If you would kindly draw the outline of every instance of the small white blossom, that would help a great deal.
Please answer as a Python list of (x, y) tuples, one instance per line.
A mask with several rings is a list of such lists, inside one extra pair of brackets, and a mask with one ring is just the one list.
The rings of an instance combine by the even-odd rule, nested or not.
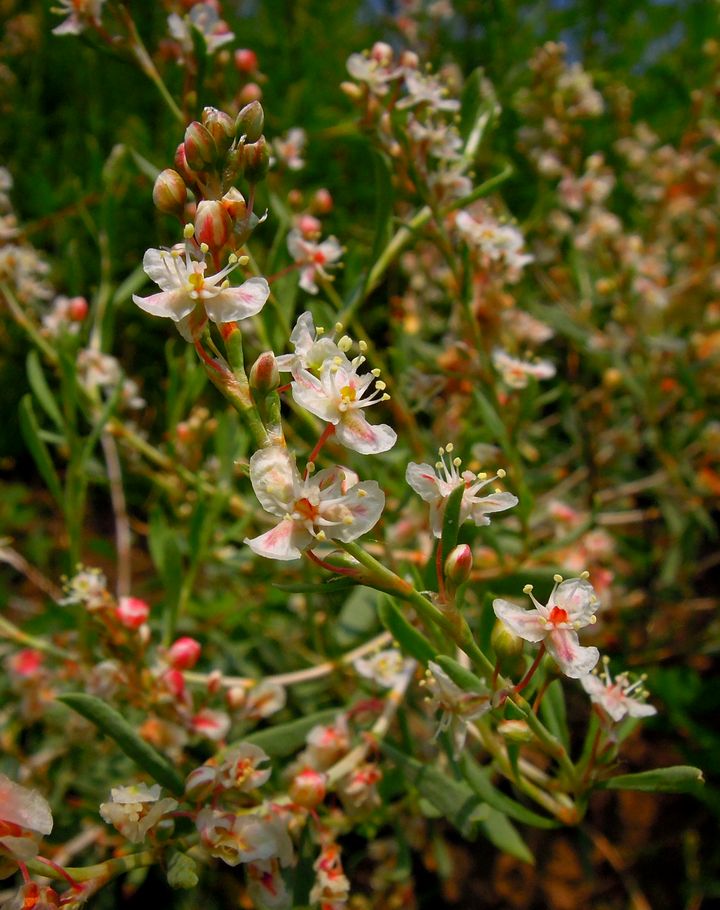
[(291, 899), (282, 877), (279, 860), (275, 858), (267, 860), (260, 860), (246, 864), (246, 869), (248, 893), (251, 899), (264, 908), (271, 910), (285, 910), (290, 907)]
[(504, 263), (509, 271), (508, 277), (512, 280), (519, 278), (521, 270), (533, 260), (533, 256), (524, 252), (524, 239), (520, 231), (513, 225), (500, 223), (486, 208), (482, 208), (474, 215), (464, 210), (457, 214), (455, 224), (458, 231), (468, 244), (477, 250), (487, 263)]
[(305, 161), (302, 156), (307, 143), (307, 135), (304, 129), (298, 127), (290, 129), (284, 136), (278, 137), (273, 140), (273, 149), (278, 160), (286, 166), (290, 171), (297, 171), (302, 169), (305, 165)]
[(318, 374), (325, 361), (343, 355), (334, 338), (334, 332), (328, 335), (315, 326), (312, 314), (307, 311), (300, 315), (290, 336), (290, 341), (294, 348), (294, 353), (276, 356), (276, 364), (279, 371), (295, 373), (302, 368)]
[(196, 3), (185, 18), (173, 12), (168, 18), (168, 29), (171, 35), (181, 46), (184, 52), (188, 54), (193, 52), (192, 26), (198, 30), (204, 38), (208, 54), (212, 54), (224, 45), (233, 41), (235, 37), (234, 33), (230, 31), (227, 25), (220, 17), (215, 7), (209, 3)]
[(163, 817), (177, 808), (178, 804), (176, 800), (171, 798), (160, 799), (161, 788), (158, 784), (149, 787), (143, 783), (111, 789), (111, 801), (100, 804), (99, 812), (104, 821), (112, 825), (127, 839), (133, 843), (141, 843), (149, 832)]
[(227, 276), (237, 267), (237, 260), (232, 256), (230, 264), (214, 275), (205, 276), (207, 265), (204, 252), (200, 260), (192, 258), (189, 245), (178, 245), (171, 250), (150, 249), (144, 254), (143, 267), (147, 275), (162, 289), (160, 293), (147, 297), (133, 296), (133, 301), (142, 309), (152, 315), (171, 318), (185, 340), (191, 342), (200, 334), (208, 319), (218, 324), (242, 320), (258, 314), (268, 299), (270, 291), (268, 283), (264, 277), (251, 277), (237, 287), (230, 286)]
[(468, 692), (460, 688), (437, 663), (429, 661), (426, 683), (430, 698), (431, 707), (442, 711), (439, 727), (435, 735), (435, 739), (444, 731), (449, 730), (453, 743), (455, 756), (459, 755), (464, 745), (467, 734), (468, 723), (491, 710), (492, 706), (490, 692)]
[(65, 597), (59, 602), (64, 605), (73, 604), (84, 604), (88, 610), (96, 610), (108, 605), (110, 598), (107, 588), (107, 580), (103, 573), (97, 568), (86, 568), (78, 566), (78, 572), (64, 583)]
[(385, 688), (392, 688), (402, 679), (409, 662), (404, 659), (400, 651), (393, 648), (380, 651), (367, 658), (357, 658), (353, 664), (354, 668), (359, 675)]
[(632, 683), (627, 672), (620, 673), (613, 678), (609, 669), (609, 659), (603, 656), (603, 669), (601, 674), (596, 670), (591, 674), (580, 678), (581, 684), (590, 697), (592, 702), (598, 705), (617, 723), (627, 716), (636, 718), (656, 715), (657, 709), (644, 701), (648, 694), (644, 687), (645, 675)]
[(530, 378), (540, 380), (552, 378), (556, 373), (556, 368), (550, 361), (544, 360), (527, 361), (514, 357), (501, 348), (495, 348), (492, 353), (493, 364), (500, 374), (503, 380), (510, 388), (521, 389), (526, 387)]
[(254, 491), (264, 509), (271, 514), (281, 518), (280, 523), (259, 537), (244, 540), (258, 555), (284, 560), (300, 558), (303, 549), (327, 539), (331, 540), (352, 541), (375, 526), (384, 506), (385, 498), (376, 481), (358, 482), (358, 476), (346, 468), (336, 467), (323, 470), (305, 479), (301, 478), (294, 459), (285, 447), (271, 446), (257, 452), (250, 458), (250, 476)]
[(8, 856), (22, 862), (32, 859), (37, 855), (39, 842), (43, 836), (50, 835), (54, 826), (50, 807), (43, 796), (14, 782), (4, 775), (0, 773), (0, 877), (4, 877), (5, 859)]
[(577, 631), (596, 622), (595, 612), (598, 602), (594, 589), (584, 576), (563, 581), (560, 576), (555, 576), (556, 582), (547, 603), (542, 605), (533, 595), (531, 584), (525, 587), (524, 592), (529, 595), (534, 605), (534, 609), (526, 610), (503, 599), (494, 599), (493, 608), (496, 616), (515, 634), (529, 642), (542, 642), (563, 673), (571, 678), (581, 678), (591, 671), (599, 659), (598, 648), (580, 646)]
[(54, 13), (67, 16), (64, 22), (52, 29), (53, 34), (60, 35), (77, 35), (84, 31), (89, 25), (96, 26), (100, 25), (103, 4), (106, 0), (57, 0), (59, 6), (52, 9)]
[(279, 819), (274, 817), (266, 818), (255, 815), (241, 815), (205, 808), (197, 815), (196, 824), (202, 843), (211, 855), (221, 859), (230, 866), (236, 866), (241, 863), (255, 862), (278, 858), (282, 865), (288, 865), (292, 860), (292, 845), (286, 827)]
[(271, 761), (263, 749), (250, 743), (242, 743), (225, 751), (217, 772), (217, 783), (225, 789), (236, 789), (242, 792), (247, 792), (255, 789), (266, 783), (272, 773), (270, 767), (259, 767)]
[(397, 109), (411, 108), (423, 103), (433, 110), (454, 112), (460, 109), (460, 101), (449, 97), (448, 90), (437, 77), (430, 75), (424, 75), (416, 70), (410, 69), (405, 73), (405, 87), (408, 93), (396, 105)]
[(454, 446), (450, 443), (439, 451), (440, 459), (433, 467), (426, 463), (409, 463), (406, 472), (406, 481), (430, 506), (430, 523), (435, 537), (441, 537), (445, 508), (449, 495), (462, 484), (465, 488), (460, 506), (460, 525), (470, 519), (477, 527), (490, 525), (489, 514), (509, 509), (517, 505), (519, 499), (513, 494), (497, 490), (486, 496), (477, 495), (487, 486), (506, 475), (502, 470), (490, 477), (483, 473), (479, 474), (466, 470), (460, 473), (461, 459), (452, 457)]
[(295, 262), (301, 265), (300, 280), (300, 287), (307, 292), (314, 295), (318, 293), (317, 281), (318, 277), (325, 280), (329, 278), (326, 268), (336, 264), (342, 255), (343, 250), (336, 238), (332, 236), (319, 243), (306, 237), (299, 229), (295, 228), (288, 233), (287, 242), (288, 249)]

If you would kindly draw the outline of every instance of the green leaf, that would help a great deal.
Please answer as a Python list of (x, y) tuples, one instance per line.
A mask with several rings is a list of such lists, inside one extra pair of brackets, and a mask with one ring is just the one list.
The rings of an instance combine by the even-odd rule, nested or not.
[(381, 622), (397, 642), (403, 652), (416, 659), (424, 665), (435, 658), (436, 650), (422, 634), (412, 626), (391, 598), (386, 596), (380, 596), (378, 604), (378, 614)]
[(471, 162), (476, 156), (479, 148), (490, 127), (501, 111), (500, 106), (489, 82), (485, 77), (483, 69), (478, 67), (470, 75), (466, 81), (462, 94), (460, 131), (465, 141), (464, 157)]
[(491, 782), (491, 770), (483, 768), (466, 752), (462, 757), (460, 762), (463, 775), (472, 788), (481, 799), (493, 808), (515, 820), (538, 828), (553, 829), (560, 826), (559, 822), (540, 815), (498, 790)]
[(27, 358), (26, 364), (28, 379), (36, 398), (47, 415), (62, 432), (64, 426), (64, 422), (60, 411), (48, 384), (36, 350), (31, 350)]
[(464, 483), (460, 483), (452, 492), (447, 500), (444, 511), (442, 533), (442, 547), (443, 557), (446, 558), (457, 544), (458, 534), (460, 526), (460, 512), (463, 495), (465, 491), (465, 487)]
[(136, 730), (114, 709), (96, 697), (82, 693), (67, 693), (56, 698), (84, 717), (115, 741), (121, 750), (158, 783), (177, 795), (184, 794), (184, 781), (170, 761), (139, 736)]
[(343, 708), (330, 708), (297, 720), (275, 726), (252, 734), (243, 738), (242, 742), (249, 742), (262, 748), (270, 757), (279, 758), (291, 755), (304, 745), (307, 735), (313, 727), (330, 723), (342, 712)]
[(440, 655), (435, 658), (435, 662), (446, 672), (453, 682), (465, 691), (470, 692), (483, 693), (488, 692), (487, 684), (468, 669), (464, 667), (455, 660), (445, 655)]
[(23, 437), (42, 477), (49, 490), (58, 503), (62, 503), (63, 495), (61, 484), (47, 447), (40, 435), (40, 430), (33, 407), (31, 395), (27, 393), (21, 400), (19, 410), (20, 426)]
[(691, 766), (672, 766), (654, 770), (618, 776), (596, 783), (595, 787), (599, 789), (624, 790), (633, 790), (647, 792), (690, 793), (696, 792), (699, 786), (705, 783), (702, 770)]
[(566, 710), (564, 691), (561, 680), (555, 679), (548, 687), (541, 701), (540, 710), (542, 719), (549, 730), (562, 743), (566, 750), (570, 748), (570, 738)]
[(167, 881), (171, 888), (178, 889), (189, 889), (193, 888), (198, 884), (199, 878), (197, 871), (197, 864), (194, 859), (187, 854), (181, 852), (177, 852), (172, 854), (168, 863), (167, 870)]
[(488, 819), (479, 821), (479, 829), (487, 839), (501, 851), (520, 860), (534, 866), (534, 857), (515, 827), (506, 816), (495, 809), (488, 808)]
[(375, 263), (390, 241), (392, 234), (392, 220), (394, 195), (392, 181), (392, 166), (387, 156), (378, 150), (371, 146), (375, 183), (375, 211), (374, 215), (375, 231), (370, 259), (370, 263)]
[(474, 388), (474, 396), (481, 416), (491, 436), (502, 448), (506, 455), (512, 450), (510, 439), (505, 426), (493, 405), (480, 389)]
[(482, 821), (486, 821), (490, 818), (491, 810), (489, 806), (483, 804), (472, 789), (463, 781), (459, 781), (443, 773), (433, 766), (424, 764), (406, 755), (386, 742), (381, 743), (382, 751), (401, 767), (407, 780), (415, 785), (424, 799), (428, 800), (436, 809), (468, 839), (474, 838)]

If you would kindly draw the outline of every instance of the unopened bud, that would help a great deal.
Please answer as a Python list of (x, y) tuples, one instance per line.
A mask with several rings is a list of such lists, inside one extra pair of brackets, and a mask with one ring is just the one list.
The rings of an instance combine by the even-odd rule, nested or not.
[(150, 611), (149, 605), (144, 601), (138, 598), (132, 597), (120, 597), (116, 612), (117, 617), (121, 624), (127, 628), (133, 629), (137, 629), (143, 625), (149, 617)]
[(512, 719), (502, 721), (498, 724), (497, 731), (503, 738), (510, 742), (517, 743), (526, 743), (530, 742), (534, 739), (534, 735), (525, 721), (520, 719)]
[(219, 251), (226, 245), (232, 234), (233, 228), (233, 223), (226, 209), (220, 201), (212, 200), (204, 200), (198, 203), (195, 219), (195, 237), (198, 243), (206, 243), (211, 250)]
[(230, 147), (235, 137), (235, 124), (233, 118), (225, 112), (213, 107), (208, 106), (203, 109), (202, 116), (202, 122), (213, 138), (218, 150), (222, 153), (226, 152)]
[(383, 66), (388, 66), (392, 63), (394, 54), (391, 46), (385, 42), (379, 41), (372, 46), (370, 55), (372, 60)]
[(86, 318), (89, 308), (88, 302), (86, 298), (81, 296), (71, 298), (68, 302), (68, 306), (67, 310), (68, 318), (73, 322), (81, 322)]
[(193, 184), (197, 176), (193, 169), (188, 163), (185, 144), (181, 142), (177, 147), (174, 159), (175, 168), (179, 175), (188, 184)]
[(363, 89), (356, 83), (348, 81), (344, 81), (340, 83), (340, 90), (352, 100), (357, 101), (363, 98)]
[(244, 136), (247, 143), (254, 143), (258, 141), (263, 133), (264, 121), (264, 111), (259, 101), (255, 100), (245, 106), (239, 113), (235, 122), (235, 134), (239, 137)]
[(185, 154), (188, 165), (195, 170), (202, 170), (215, 163), (218, 153), (215, 141), (207, 128), (197, 121), (192, 121), (186, 129), (184, 138)]
[(225, 694), (225, 700), (227, 705), (230, 710), (240, 710), (245, 704), (247, 700), (247, 690), (242, 686), (233, 686), (228, 688)]
[(292, 800), (299, 805), (307, 809), (314, 809), (324, 800), (326, 793), (326, 775), (313, 769), (309, 768), (302, 771), (294, 777), (289, 789), (289, 793)]
[(473, 558), (471, 548), (466, 544), (461, 544), (453, 548), (447, 557), (444, 564), (444, 572), (446, 580), (457, 586), (464, 583), (469, 579), (473, 564)]
[(400, 63), (402, 67), (410, 69), (417, 69), (420, 62), (418, 55), (414, 52), (409, 50), (404, 50), (400, 57)]
[(201, 646), (198, 641), (188, 636), (184, 636), (176, 640), (168, 649), (166, 657), (171, 666), (179, 670), (187, 670), (192, 668), (198, 661), (201, 653)]
[(175, 669), (171, 668), (163, 675), (163, 681), (166, 687), (176, 698), (181, 699), (185, 693), (185, 681), (180, 669)]
[(299, 217), (297, 221), (297, 227), (306, 239), (317, 237), (321, 234), (322, 228), (321, 222), (313, 216), (308, 214), (304, 214)]
[(194, 769), (187, 777), (185, 783), (185, 795), (189, 800), (197, 802), (203, 802), (207, 800), (215, 789), (217, 780), (217, 769), (206, 764)]
[(255, 82), (249, 82), (240, 90), (238, 97), (240, 103), (244, 105), (256, 101), (260, 101), (263, 95), (261, 87)]
[(280, 378), (275, 355), (271, 350), (260, 354), (250, 370), (249, 381), (251, 388), (264, 395), (268, 394), (278, 388), (280, 384)]
[(320, 188), (314, 194), (312, 202), (312, 206), (315, 211), (320, 214), (327, 214), (331, 212), (333, 208), (333, 199), (329, 190), (325, 188)]
[(244, 146), (244, 154), (245, 176), (249, 183), (254, 184), (264, 179), (269, 169), (269, 150), (265, 138), (261, 136), (259, 140), (252, 144)]
[(243, 220), (247, 214), (247, 207), (246, 200), (237, 188), (233, 187), (221, 198), (220, 202), (234, 222)]
[(258, 70), (259, 63), (257, 55), (253, 50), (246, 48), (238, 48), (234, 54), (234, 62), (236, 69), (240, 72), (249, 74), (254, 73)]
[(491, 634), (491, 645), (495, 653), (498, 666), (503, 673), (511, 676), (522, 672), (524, 665), (523, 655), (524, 651), (524, 641), (508, 629), (500, 620), (496, 621)]
[(162, 170), (156, 179), (153, 189), (153, 201), (157, 209), (165, 214), (174, 215), (180, 215), (183, 211), (187, 198), (187, 190), (185, 182), (179, 173), (175, 170), (169, 168)]

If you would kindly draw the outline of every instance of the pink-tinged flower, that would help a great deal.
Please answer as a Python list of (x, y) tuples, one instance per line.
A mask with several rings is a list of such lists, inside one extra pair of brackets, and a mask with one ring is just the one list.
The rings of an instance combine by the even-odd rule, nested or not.
[(281, 518), (280, 523), (260, 536), (244, 540), (256, 554), (270, 558), (288, 560), (299, 558), (303, 549), (325, 540), (351, 541), (370, 530), (377, 522), (383, 510), (385, 498), (376, 481), (358, 482), (357, 474), (345, 468), (335, 467), (323, 470), (302, 480), (293, 457), (285, 447), (271, 446), (257, 452), (250, 458), (250, 477), (256, 496), (266, 511)]
[(307, 142), (307, 135), (304, 129), (297, 127), (293, 127), (284, 136), (273, 139), (273, 150), (278, 160), (286, 166), (290, 171), (298, 171), (304, 167), (305, 161), (302, 156)]
[(189, 245), (177, 245), (171, 250), (148, 249), (144, 255), (143, 267), (147, 275), (162, 289), (160, 293), (147, 297), (133, 296), (133, 301), (143, 310), (155, 316), (171, 318), (185, 340), (192, 342), (202, 331), (208, 319), (218, 324), (242, 320), (255, 315), (262, 309), (270, 294), (268, 282), (262, 277), (251, 277), (237, 287), (230, 286), (227, 276), (238, 266), (237, 257), (231, 256), (229, 265), (214, 275), (205, 276), (207, 265), (204, 254), (200, 260), (191, 258)]
[(403, 69), (393, 65), (393, 51), (390, 46), (382, 42), (377, 42), (370, 53), (352, 53), (346, 63), (347, 71), (353, 79), (366, 85), (370, 93), (380, 97), (388, 93), (388, 83), (403, 76)]
[(59, 602), (64, 605), (71, 604), (83, 604), (89, 611), (96, 611), (108, 606), (111, 602), (111, 598), (107, 588), (107, 580), (103, 573), (97, 568), (86, 568), (79, 565), (76, 574), (71, 578), (64, 581), (65, 597)]
[(452, 458), (453, 444), (449, 444), (439, 450), (440, 459), (433, 468), (427, 463), (409, 463), (406, 472), (406, 481), (430, 506), (430, 524), (436, 538), (441, 537), (445, 508), (449, 496), (460, 484), (465, 486), (460, 509), (460, 525), (470, 519), (477, 527), (490, 525), (489, 514), (513, 508), (519, 501), (515, 495), (497, 489), (487, 496), (479, 496), (480, 491), (493, 482), (506, 476), (502, 468), (497, 474), (490, 477), (483, 473), (477, 474), (467, 469), (460, 474), (461, 458)]
[(138, 629), (148, 620), (150, 612), (150, 606), (144, 601), (138, 598), (128, 596), (119, 598), (116, 614), (121, 624), (127, 628)]
[(526, 610), (502, 599), (493, 600), (493, 608), (496, 616), (514, 633), (525, 640), (533, 643), (542, 642), (565, 675), (571, 678), (580, 678), (591, 672), (600, 657), (597, 647), (584, 647), (579, 645), (577, 630), (596, 623), (597, 598), (592, 586), (585, 577), (572, 578), (564, 581), (556, 574), (554, 587), (546, 604), (541, 604), (532, 593), (532, 586), (528, 585), (522, 590), (531, 597), (534, 609)]
[(257, 905), (268, 908), (268, 910), (283, 910), (290, 907), (291, 901), (281, 873), (280, 862), (275, 858), (248, 863), (246, 869), (248, 893), (250, 897)]
[(203, 736), (213, 741), (220, 741), (225, 739), (230, 728), (231, 723), (230, 718), (227, 713), (206, 708), (204, 708), (192, 717), (191, 724), (192, 729), (198, 734)]
[[(0, 773), (0, 877), (4, 877), (8, 857), (21, 862), (29, 860), (37, 855), (41, 838), (52, 833), (53, 821), (50, 807), (46, 800), (37, 792), (17, 784), (4, 775)], [(12, 870), (15, 864), (11, 864), (8, 871)]]
[(333, 842), (324, 846), (313, 866), (316, 872), (316, 880), (310, 893), (310, 904), (319, 903), (322, 908), (331, 908), (337, 910), (344, 906), (349, 896), (350, 883), (343, 871), (339, 846)]
[(270, 761), (269, 757), (263, 749), (250, 743), (242, 743), (225, 751), (223, 759), (217, 770), (217, 783), (225, 789), (235, 789), (245, 793), (264, 785), (271, 775), (271, 767), (259, 767)]
[(346, 715), (340, 714), (333, 724), (314, 726), (306, 737), (307, 747), (302, 757), (309, 766), (317, 770), (324, 771), (342, 758), (350, 750), (350, 739)]
[(294, 261), (301, 265), (300, 280), (300, 287), (307, 292), (314, 295), (318, 293), (317, 281), (318, 277), (326, 281), (330, 278), (327, 268), (335, 265), (342, 256), (343, 249), (335, 237), (331, 236), (323, 241), (318, 242), (303, 235), (302, 231), (298, 229), (293, 229), (288, 233), (287, 242), (288, 250)]
[(290, 341), (294, 348), (294, 353), (276, 356), (276, 364), (279, 371), (295, 373), (300, 370), (304, 369), (315, 373), (319, 373), (325, 361), (343, 355), (335, 339), (335, 331), (326, 336), (324, 329), (320, 327), (316, 327), (311, 313), (307, 311), (300, 315), (290, 336)]
[(211, 855), (221, 859), (230, 866), (236, 866), (241, 863), (254, 862), (277, 858), (283, 866), (288, 865), (292, 860), (292, 844), (284, 824), (276, 817), (265, 818), (255, 815), (236, 815), (207, 808), (198, 813), (196, 823), (203, 845), (207, 848)]
[(382, 778), (383, 773), (376, 763), (366, 762), (356, 768), (338, 782), (338, 792), (344, 804), (348, 811), (357, 810), (370, 810), (380, 805), (380, 797), (376, 786)]
[(287, 696), (285, 688), (277, 683), (266, 681), (262, 681), (247, 692), (241, 712), (244, 719), (256, 721), (269, 717), (281, 710), (286, 704)]
[(521, 389), (526, 387), (530, 378), (534, 378), (538, 380), (548, 379), (554, 377), (556, 373), (556, 368), (551, 362), (544, 360), (527, 361), (514, 357), (503, 349), (497, 348), (492, 353), (493, 364), (500, 374), (503, 380), (510, 388)]
[(60, 35), (77, 35), (84, 31), (88, 26), (99, 26), (103, 7), (105, 0), (58, 0), (59, 6), (51, 10), (55, 13), (68, 16), (64, 22), (52, 29), (53, 34)]
[(477, 251), (485, 263), (504, 263), (511, 272), (511, 279), (516, 280), (523, 268), (533, 260), (533, 256), (524, 252), (524, 239), (520, 231), (513, 225), (501, 223), (485, 208), (480, 208), (474, 215), (467, 211), (461, 211), (457, 214), (455, 222), (456, 228), (466, 242)]
[(112, 825), (128, 840), (133, 843), (141, 843), (151, 829), (160, 822), (163, 817), (177, 808), (178, 804), (176, 800), (171, 798), (160, 799), (161, 789), (160, 785), (147, 786), (143, 783), (111, 789), (111, 800), (100, 805), (99, 812), (104, 821)]
[(10, 656), (6, 659), (5, 664), (8, 674), (17, 679), (31, 680), (38, 677), (43, 670), (44, 656), (40, 650), (28, 648), (20, 651)]
[(420, 683), (426, 685), (432, 708), (441, 710), (441, 718), (435, 737), (436, 739), (443, 731), (449, 730), (453, 743), (454, 753), (457, 757), (461, 752), (465, 742), (469, 722), (476, 719), (491, 710), (492, 704), (490, 692), (465, 691), (458, 686), (437, 663), (429, 661), (425, 680)]
[[(394, 446), (397, 436), (394, 430), (386, 424), (374, 425), (370, 424), (363, 413), (364, 409), (388, 399), (384, 382), (380, 382), (373, 371), (360, 375), (356, 371), (365, 358), (355, 358), (352, 362), (342, 355), (324, 362), (318, 377), (305, 370), (296, 371), (292, 385), (293, 397), (298, 404), (325, 421), (335, 426), (336, 437), (341, 444), (362, 454), (375, 454), (387, 451)], [(376, 386), (370, 395), (363, 397), (374, 381)]]
[(193, 52), (193, 28), (200, 32), (204, 39), (208, 54), (212, 54), (224, 45), (233, 41), (235, 37), (234, 33), (230, 31), (226, 22), (220, 18), (217, 8), (211, 3), (197, 3), (192, 8), (187, 17), (183, 17), (173, 12), (168, 18), (168, 29), (171, 35), (188, 55)]
[(417, 105), (424, 104), (434, 111), (457, 111), (461, 108), (459, 100), (449, 97), (448, 90), (436, 76), (426, 75), (410, 68), (405, 74), (405, 87), (408, 93), (396, 105), (397, 109), (411, 108)]
[(609, 669), (609, 660), (606, 655), (603, 659), (603, 669), (601, 673), (596, 670), (592, 673), (580, 679), (581, 684), (590, 697), (591, 701), (601, 707), (615, 723), (619, 722), (626, 716), (635, 718), (651, 716), (657, 714), (657, 709), (643, 700), (650, 694), (644, 689), (645, 675), (632, 683), (627, 672), (620, 673), (613, 678)]

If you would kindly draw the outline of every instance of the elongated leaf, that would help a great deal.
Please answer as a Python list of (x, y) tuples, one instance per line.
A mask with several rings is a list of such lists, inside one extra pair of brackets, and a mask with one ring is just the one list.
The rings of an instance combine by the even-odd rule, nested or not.
[(394, 195), (392, 183), (392, 167), (387, 156), (371, 146), (371, 150), (374, 168), (375, 188), (375, 234), (370, 259), (371, 264), (376, 262), (384, 248), (389, 244), (392, 234), (392, 220)]
[(45, 377), (37, 352), (33, 350), (28, 354), (26, 365), (29, 382), (35, 396), (47, 415), (51, 419), (58, 429), (62, 431), (64, 423), (61, 413)]
[(484, 393), (476, 387), (474, 391), (474, 396), (483, 421), (489, 431), (492, 438), (500, 445), (507, 456), (511, 448), (510, 439), (505, 426), (493, 405)]
[(561, 823), (540, 815), (500, 791), (491, 783), (489, 770), (482, 768), (468, 753), (464, 753), (461, 759), (461, 766), (465, 779), (480, 798), (493, 808), (515, 820), (538, 828), (551, 829), (559, 827)]
[(461, 482), (452, 492), (448, 498), (445, 507), (443, 519), (442, 537), (443, 557), (446, 558), (457, 543), (458, 535), (460, 524), (460, 512), (463, 495), (465, 491), (465, 486)]
[(648, 792), (689, 793), (696, 792), (698, 787), (704, 783), (703, 773), (700, 769), (690, 766), (673, 766), (642, 772), (618, 776), (595, 784), (596, 788), (600, 789), (623, 790), (632, 790)]
[(540, 708), (541, 716), (545, 724), (553, 735), (560, 740), (567, 750), (570, 746), (570, 739), (567, 718), (564, 691), (561, 681), (557, 679), (549, 685), (543, 697)]
[(515, 827), (506, 816), (493, 808), (488, 808), (488, 819), (479, 821), (479, 829), (484, 836), (501, 851), (520, 860), (534, 866), (534, 857)]
[(491, 811), (489, 806), (484, 805), (467, 783), (452, 778), (430, 765), (423, 764), (383, 741), (381, 747), (383, 752), (399, 765), (406, 777), (435, 808), (467, 838), (472, 839), (476, 835), (481, 821), (487, 821), (490, 817)]
[(51, 493), (58, 503), (62, 503), (63, 495), (61, 484), (47, 447), (40, 434), (40, 430), (33, 407), (31, 395), (28, 393), (22, 398), (19, 410), (20, 426), (23, 437), (42, 477)]
[(175, 794), (182, 794), (184, 790), (184, 781), (170, 762), (152, 746), (140, 737), (136, 730), (113, 708), (94, 696), (82, 693), (70, 693), (58, 696), (59, 700), (87, 719), (113, 740), (125, 754), (144, 770), (157, 782)]
[(382, 623), (398, 643), (403, 652), (424, 664), (435, 658), (436, 650), (422, 634), (412, 626), (391, 598), (380, 596), (378, 604), (378, 614)]
[(314, 726), (331, 723), (343, 709), (339, 708), (329, 708), (297, 720), (275, 726), (252, 734), (244, 738), (243, 742), (249, 742), (262, 748), (270, 757), (281, 758), (292, 754), (303, 746), (307, 736)]

